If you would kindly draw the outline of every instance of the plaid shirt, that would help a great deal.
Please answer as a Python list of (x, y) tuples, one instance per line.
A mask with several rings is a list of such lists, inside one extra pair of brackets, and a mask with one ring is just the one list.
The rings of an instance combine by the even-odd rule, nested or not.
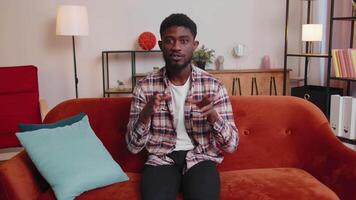
[[(193, 65), (191, 76), (191, 83), (184, 106), (185, 128), (195, 148), (187, 152), (186, 159), (186, 166), (185, 171), (201, 161), (210, 160), (217, 163), (221, 163), (223, 159), (222, 150), (231, 153), (236, 150), (238, 143), (238, 131), (235, 125), (231, 105), (225, 88), (221, 82), (208, 73), (194, 66)], [(149, 154), (146, 164), (155, 166), (162, 165), (173, 165), (174, 161), (166, 155), (173, 151), (175, 147), (177, 134), (173, 122), (173, 109), (172, 100), (162, 101), (157, 112), (153, 114), (148, 125), (138, 122), (139, 115), (146, 104), (156, 91), (162, 94), (171, 94), (170, 89), (170, 82), (166, 75), (166, 68), (164, 67), (157, 72), (149, 74), (148, 76), (140, 80), (134, 90), (126, 138), (129, 150), (134, 153), (139, 153), (145, 146)], [(219, 116), (217, 121), (212, 124), (208, 122), (206, 117), (201, 116), (201, 112), (197, 106), (191, 103), (187, 99), (201, 100), (207, 94), (214, 97), (213, 104)]]

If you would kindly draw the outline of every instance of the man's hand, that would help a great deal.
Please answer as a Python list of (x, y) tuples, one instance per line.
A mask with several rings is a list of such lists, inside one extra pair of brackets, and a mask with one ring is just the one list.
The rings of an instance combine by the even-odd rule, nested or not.
[(211, 123), (213, 123), (217, 121), (218, 117), (219, 117), (217, 112), (215, 111), (213, 103), (213, 97), (208, 95), (204, 95), (203, 99), (200, 101), (194, 100), (190, 100), (190, 102), (196, 105), (200, 110), (203, 116), (207, 117), (207, 120)]
[(167, 100), (171, 98), (171, 96), (166, 94), (162, 95), (161, 95), (157, 92), (154, 93), (154, 94), (145, 106), (141, 112), (138, 120), (146, 125), (149, 123), (150, 119), (151, 116), (158, 111), (159, 107), (161, 101), (163, 101)]

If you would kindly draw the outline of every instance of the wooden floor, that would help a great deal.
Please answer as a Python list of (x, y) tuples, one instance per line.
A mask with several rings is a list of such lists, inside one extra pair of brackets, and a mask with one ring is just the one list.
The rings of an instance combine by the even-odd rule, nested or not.
[(0, 149), (0, 163), (11, 158), (23, 150), (23, 148), (21, 147), (13, 147), (9, 148), (4, 148)]

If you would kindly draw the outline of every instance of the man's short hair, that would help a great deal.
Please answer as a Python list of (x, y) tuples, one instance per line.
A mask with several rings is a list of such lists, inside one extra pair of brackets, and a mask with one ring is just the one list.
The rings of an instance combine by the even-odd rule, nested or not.
[(165, 30), (173, 26), (182, 26), (188, 28), (191, 32), (194, 38), (196, 37), (197, 33), (197, 27), (194, 21), (190, 19), (187, 15), (180, 13), (175, 13), (177, 14), (172, 14), (164, 19), (160, 27), (160, 34), (162, 38), (162, 36)]

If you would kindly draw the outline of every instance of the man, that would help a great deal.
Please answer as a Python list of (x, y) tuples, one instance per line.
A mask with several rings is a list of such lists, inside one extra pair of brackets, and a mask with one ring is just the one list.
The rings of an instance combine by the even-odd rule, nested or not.
[(202, 199), (206, 200), (213, 199), (219, 199), (220, 187), (220, 180), (216, 165), (222, 162), (223, 158), (221, 150), (231, 153), (236, 150), (238, 141), (237, 130), (234, 123), (231, 105), (225, 88), (222, 83), (206, 72), (192, 65), (192, 56), (199, 43), (195, 39), (197, 32), (196, 24), (184, 14), (172, 14), (163, 21), (160, 27), (161, 40), (159, 44), (165, 61), (165, 67), (139, 81), (134, 91), (126, 140), (129, 150), (135, 154), (146, 148), (149, 154), (143, 173), (141, 184), (141, 199), (158, 200), (175, 200), (178, 192), (182, 191), (184, 199)]

